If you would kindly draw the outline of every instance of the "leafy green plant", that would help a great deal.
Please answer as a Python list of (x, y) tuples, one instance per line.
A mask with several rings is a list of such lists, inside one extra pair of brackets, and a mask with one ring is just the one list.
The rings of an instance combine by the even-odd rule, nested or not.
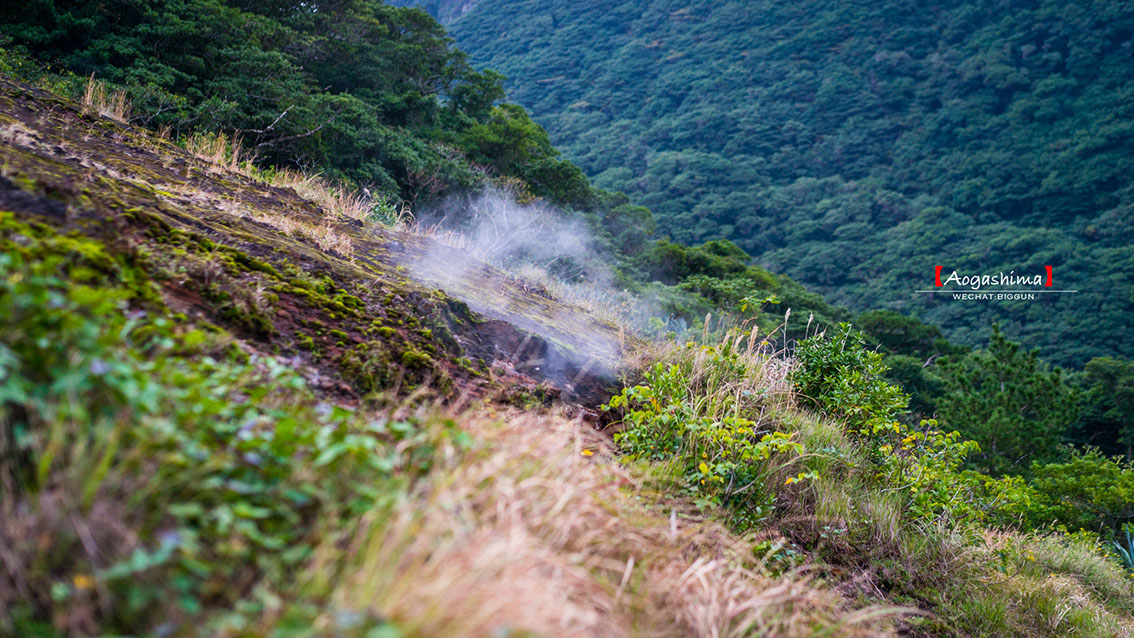
[(897, 420), (904, 412), (908, 404), (908, 398), (900, 389), (885, 378), (886, 369), (881, 352), (867, 350), (863, 337), (852, 329), (850, 324), (840, 323), (830, 338), (823, 334), (812, 336), (799, 343), (794, 354), (798, 366), (793, 370), (792, 379), (796, 392), (831, 416), (846, 419), (850, 429), (867, 438), (878, 439), (901, 433), (901, 426)]
[(969, 525), (983, 520), (990, 509), (988, 477), (962, 469), (965, 459), (980, 449), (976, 442), (963, 438), (958, 431), (943, 431), (935, 419), (921, 420), (916, 428), (907, 423), (908, 396), (886, 378), (887, 369), (882, 353), (868, 350), (863, 337), (848, 324), (840, 324), (832, 336), (820, 334), (801, 341), (795, 351), (797, 365), (792, 372), (792, 381), (797, 392), (827, 415), (844, 421), (846, 429), (864, 441), (876, 467), (876, 475), (887, 491), (898, 491), (905, 495), (906, 509), (912, 520), (921, 522), (950, 521)]
[[(754, 391), (764, 357), (741, 348), (739, 339), (727, 338), (717, 346), (684, 345), (671, 363), (659, 362), (645, 372), (645, 383), (626, 388), (602, 407), (620, 414), (619, 431), (613, 436), (627, 460), (645, 460), (670, 465), (688, 493), (704, 505), (727, 507), (734, 526), (748, 528), (766, 516), (772, 507), (771, 496), (763, 484), (771, 473), (781, 468), (768, 462), (775, 457), (803, 449), (792, 435), (769, 428), (748, 417), (756, 415), (754, 408), (771, 400), (766, 388)], [(813, 472), (801, 472), (787, 480), (793, 482), (814, 478)]]
[[(25, 581), (21, 592), (0, 593), (4, 607), (30, 606), (38, 617), (100, 617), (93, 593), (122, 600), (104, 628), (146, 626), (164, 616), (171, 623), (207, 604), (231, 604), (248, 596), (250, 583), (284, 583), (309, 553), (314, 529), (354, 518), (397, 497), (406, 479), (429, 469), (437, 436), (448, 437), (447, 430), (421, 431), (414, 422), (367, 415), (317, 401), (302, 377), (270, 357), (249, 357), (226, 346), (223, 336), (165, 318), (129, 266), (108, 255), (96, 242), (17, 222), (6, 216), (0, 234), (0, 456), (0, 508), (27, 513), (0, 521), (0, 542), (11, 548)], [(91, 555), (82, 534), (61, 533), (44, 503), (61, 503), (87, 535), (117, 539)], [(20, 518), (45, 526), (51, 544), (46, 546), (21, 533)], [(107, 509), (125, 512), (108, 518)]]
[(902, 437), (894, 444), (886, 443), (877, 448), (880, 459), (880, 473), (886, 484), (896, 486), (907, 494), (907, 512), (915, 521), (932, 522), (944, 520), (965, 524), (982, 521), (987, 511), (983, 477), (975, 473), (962, 471), (961, 467), (966, 457), (979, 447), (975, 442), (962, 439), (960, 433), (938, 431), (936, 420), (921, 420), (919, 429), (914, 430), (898, 421), (896, 435)]
[(394, 228), (400, 228), (412, 221), (412, 216), (407, 205), (400, 205), (385, 193), (379, 193), (371, 200), (369, 211), (366, 216), (366, 222), (377, 223)]
[(1032, 464), (1029, 480), (1017, 479), (1010, 490), (1005, 489), (996, 510), (996, 518), (1003, 523), (1025, 528), (1044, 528), (1072, 531), (1084, 529), (1105, 538), (1111, 537), (1134, 519), (1134, 465), (1120, 457), (1107, 457), (1094, 447), (1074, 453), (1065, 463)]

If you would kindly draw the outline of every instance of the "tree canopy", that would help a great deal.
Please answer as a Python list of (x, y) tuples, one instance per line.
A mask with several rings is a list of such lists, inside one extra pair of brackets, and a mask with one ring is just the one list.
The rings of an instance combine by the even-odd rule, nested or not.
[[(462, 1), (431, 0), (422, 4), (443, 18), (470, 59), (505, 73), (510, 98), (530, 109), (558, 146), (603, 188), (621, 190), (656, 213), (659, 231), (684, 244), (729, 238), (764, 265), (858, 311), (884, 307), (920, 316), (968, 346), (983, 343), (994, 318), (1011, 335), (1058, 364), (1081, 366), (1094, 356), (1134, 355), (1134, 341), (1124, 338), (1134, 303), (1132, 248), (1134, 97), (1134, 11), (1127, 2), (1033, 0), (1021, 3), (917, 3), (723, 2), (499, 0)], [(934, 265), (966, 271), (1029, 273), (1053, 264), (1057, 284), (1080, 292), (1035, 302), (950, 303), (912, 292), (931, 283)]]

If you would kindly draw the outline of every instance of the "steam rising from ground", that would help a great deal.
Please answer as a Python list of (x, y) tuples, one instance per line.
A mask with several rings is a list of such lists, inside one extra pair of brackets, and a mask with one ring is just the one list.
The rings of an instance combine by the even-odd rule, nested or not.
[[(448, 200), (419, 214), (419, 229), (435, 241), (421, 254), (416, 254), (404, 264), (418, 279), (433, 282), (452, 296), (462, 299), (480, 313), (502, 318), (549, 341), (568, 346), (559, 350), (574, 366), (595, 365), (610, 368), (618, 361), (622, 339), (618, 328), (595, 320), (596, 316), (624, 326), (623, 310), (640, 310), (629, 293), (615, 289), (613, 271), (582, 218), (565, 214), (543, 201), (519, 203), (513, 195), (496, 187), (478, 194)], [(501, 281), (500, 274), (484, 264), (489, 264), (507, 272), (512, 282)]]
[(524, 267), (530, 272), (538, 268), (553, 273), (563, 280), (609, 286), (613, 275), (596, 248), (590, 231), (582, 219), (568, 216), (541, 199), (519, 204), (512, 194), (495, 187), (490, 187), (474, 197), (451, 198), (426, 213), (426, 226), (435, 241), (464, 251), (481, 261), (515, 272)]

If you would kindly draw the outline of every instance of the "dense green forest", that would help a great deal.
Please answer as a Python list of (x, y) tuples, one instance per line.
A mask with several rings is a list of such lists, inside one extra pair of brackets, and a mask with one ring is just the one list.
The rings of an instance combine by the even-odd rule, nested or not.
[[(537, 20), (490, 20), (500, 1), (429, 3), (473, 51), (470, 59), (427, 12), (371, 0), (114, 0), (97, 4), (37, 0), (0, 10), (0, 606), (0, 635), (427, 636), (573, 635), (1114, 636), (1134, 630), (1134, 368), (1125, 334), (1130, 303), (1125, 131), (1124, 11), (1115, 5), (1059, 14), (956, 7), (764, 6), (524, 5)], [(1082, 294), (1014, 306), (900, 303), (941, 264), (1022, 271), (1045, 264)], [(481, 252), (476, 240), (494, 206), (505, 211), (490, 224), (580, 246), (566, 252)], [(475, 68), (494, 46), (511, 51), (488, 69)]]
[[(557, 144), (602, 187), (623, 191), (655, 213), (660, 232), (687, 243), (728, 237), (773, 271), (782, 272), (852, 309), (892, 308), (942, 327), (949, 339), (974, 346), (987, 341), (991, 321), (1053, 362), (1078, 367), (1094, 356), (1134, 355), (1134, 343), (1127, 336), (1134, 297), (1131, 234), (1132, 179), (1134, 7), (1127, 2), (900, 3), (732, 2), (581, 2), (484, 0), (422, 3), (443, 17), (471, 60), (507, 75), (508, 97), (528, 108)], [(1075, 295), (1051, 295), (1033, 302), (955, 302), (913, 292), (931, 286), (934, 265), (971, 273), (1032, 273), (1052, 264), (1058, 286), (1081, 291)]]

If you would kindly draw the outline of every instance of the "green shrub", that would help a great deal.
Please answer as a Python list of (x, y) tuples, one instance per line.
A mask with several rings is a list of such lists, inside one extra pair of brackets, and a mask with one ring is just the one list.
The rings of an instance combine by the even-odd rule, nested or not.
[(886, 484), (903, 491), (907, 498), (907, 514), (913, 520), (920, 522), (935, 522), (944, 520), (964, 524), (982, 521), (988, 508), (985, 498), (984, 477), (975, 473), (961, 470), (966, 456), (979, 448), (975, 442), (962, 439), (957, 431), (947, 433), (936, 429), (936, 420), (923, 420), (916, 431), (899, 422), (897, 435), (902, 437), (896, 445), (884, 444), (877, 449), (880, 454), (880, 475), (884, 476)]
[(828, 416), (843, 420), (847, 429), (865, 443), (876, 467), (875, 471), (883, 489), (904, 493), (908, 518), (919, 523), (943, 521), (966, 524), (982, 521), (990, 508), (988, 477), (961, 469), (966, 457), (980, 449), (976, 442), (963, 439), (958, 431), (941, 431), (936, 420), (921, 420), (916, 428), (906, 423), (908, 396), (886, 378), (887, 369), (882, 353), (868, 350), (862, 336), (845, 323), (839, 325), (833, 336), (816, 335), (800, 342), (795, 352), (797, 366), (793, 369), (792, 380), (797, 393)]
[(1024, 528), (1049, 528), (1073, 531), (1084, 529), (1106, 538), (1112, 538), (1123, 525), (1134, 521), (1134, 463), (1118, 457), (1107, 457), (1094, 448), (1076, 452), (1066, 463), (1033, 464), (1031, 471), (1032, 477), (1026, 483), (1018, 480), (1015, 489), (997, 510), (997, 520), (1002, 523)]
[[(670, 363), (659, 362), (645, 372), (645, 383), (625, 389), (602, 408), (619, 413), (621, 429), (613, 436), (627, 460), (646, 460), (670, 465), (687, 493), (703, 505), (725, 506), (730, 523), (742, 529), (752, 526), (768, 514), (773, 503), (763, 483), (774, 468), (767, 462), (777, 455), (802, 448), (791, 436), (754, 421), (758, 406), (771, 400), (767, 387), (759, 388), (768, 359), (743, 348), (739, 339), (727, 339), (718, 346), (684, 345)], [(796, 481), (814, 476), (803, 472), (788, 480)]]
[(797, 366), (793, 372), (792, 379), (797, 393), (830, 416), (845, 419), (850, 430), (869, 438), (878, 438), (887, 433), (899, 434), (900, 428), (897, 420), (907, 407), (909, 398), (895, 385), (885, 379), (886, 369), (881, 353), (867, 350), (862, 336), (853, 330), (849, 324), (841, 323), (830, 338), (822, 334), (810, 337), (800, 342), (795, 351)]

